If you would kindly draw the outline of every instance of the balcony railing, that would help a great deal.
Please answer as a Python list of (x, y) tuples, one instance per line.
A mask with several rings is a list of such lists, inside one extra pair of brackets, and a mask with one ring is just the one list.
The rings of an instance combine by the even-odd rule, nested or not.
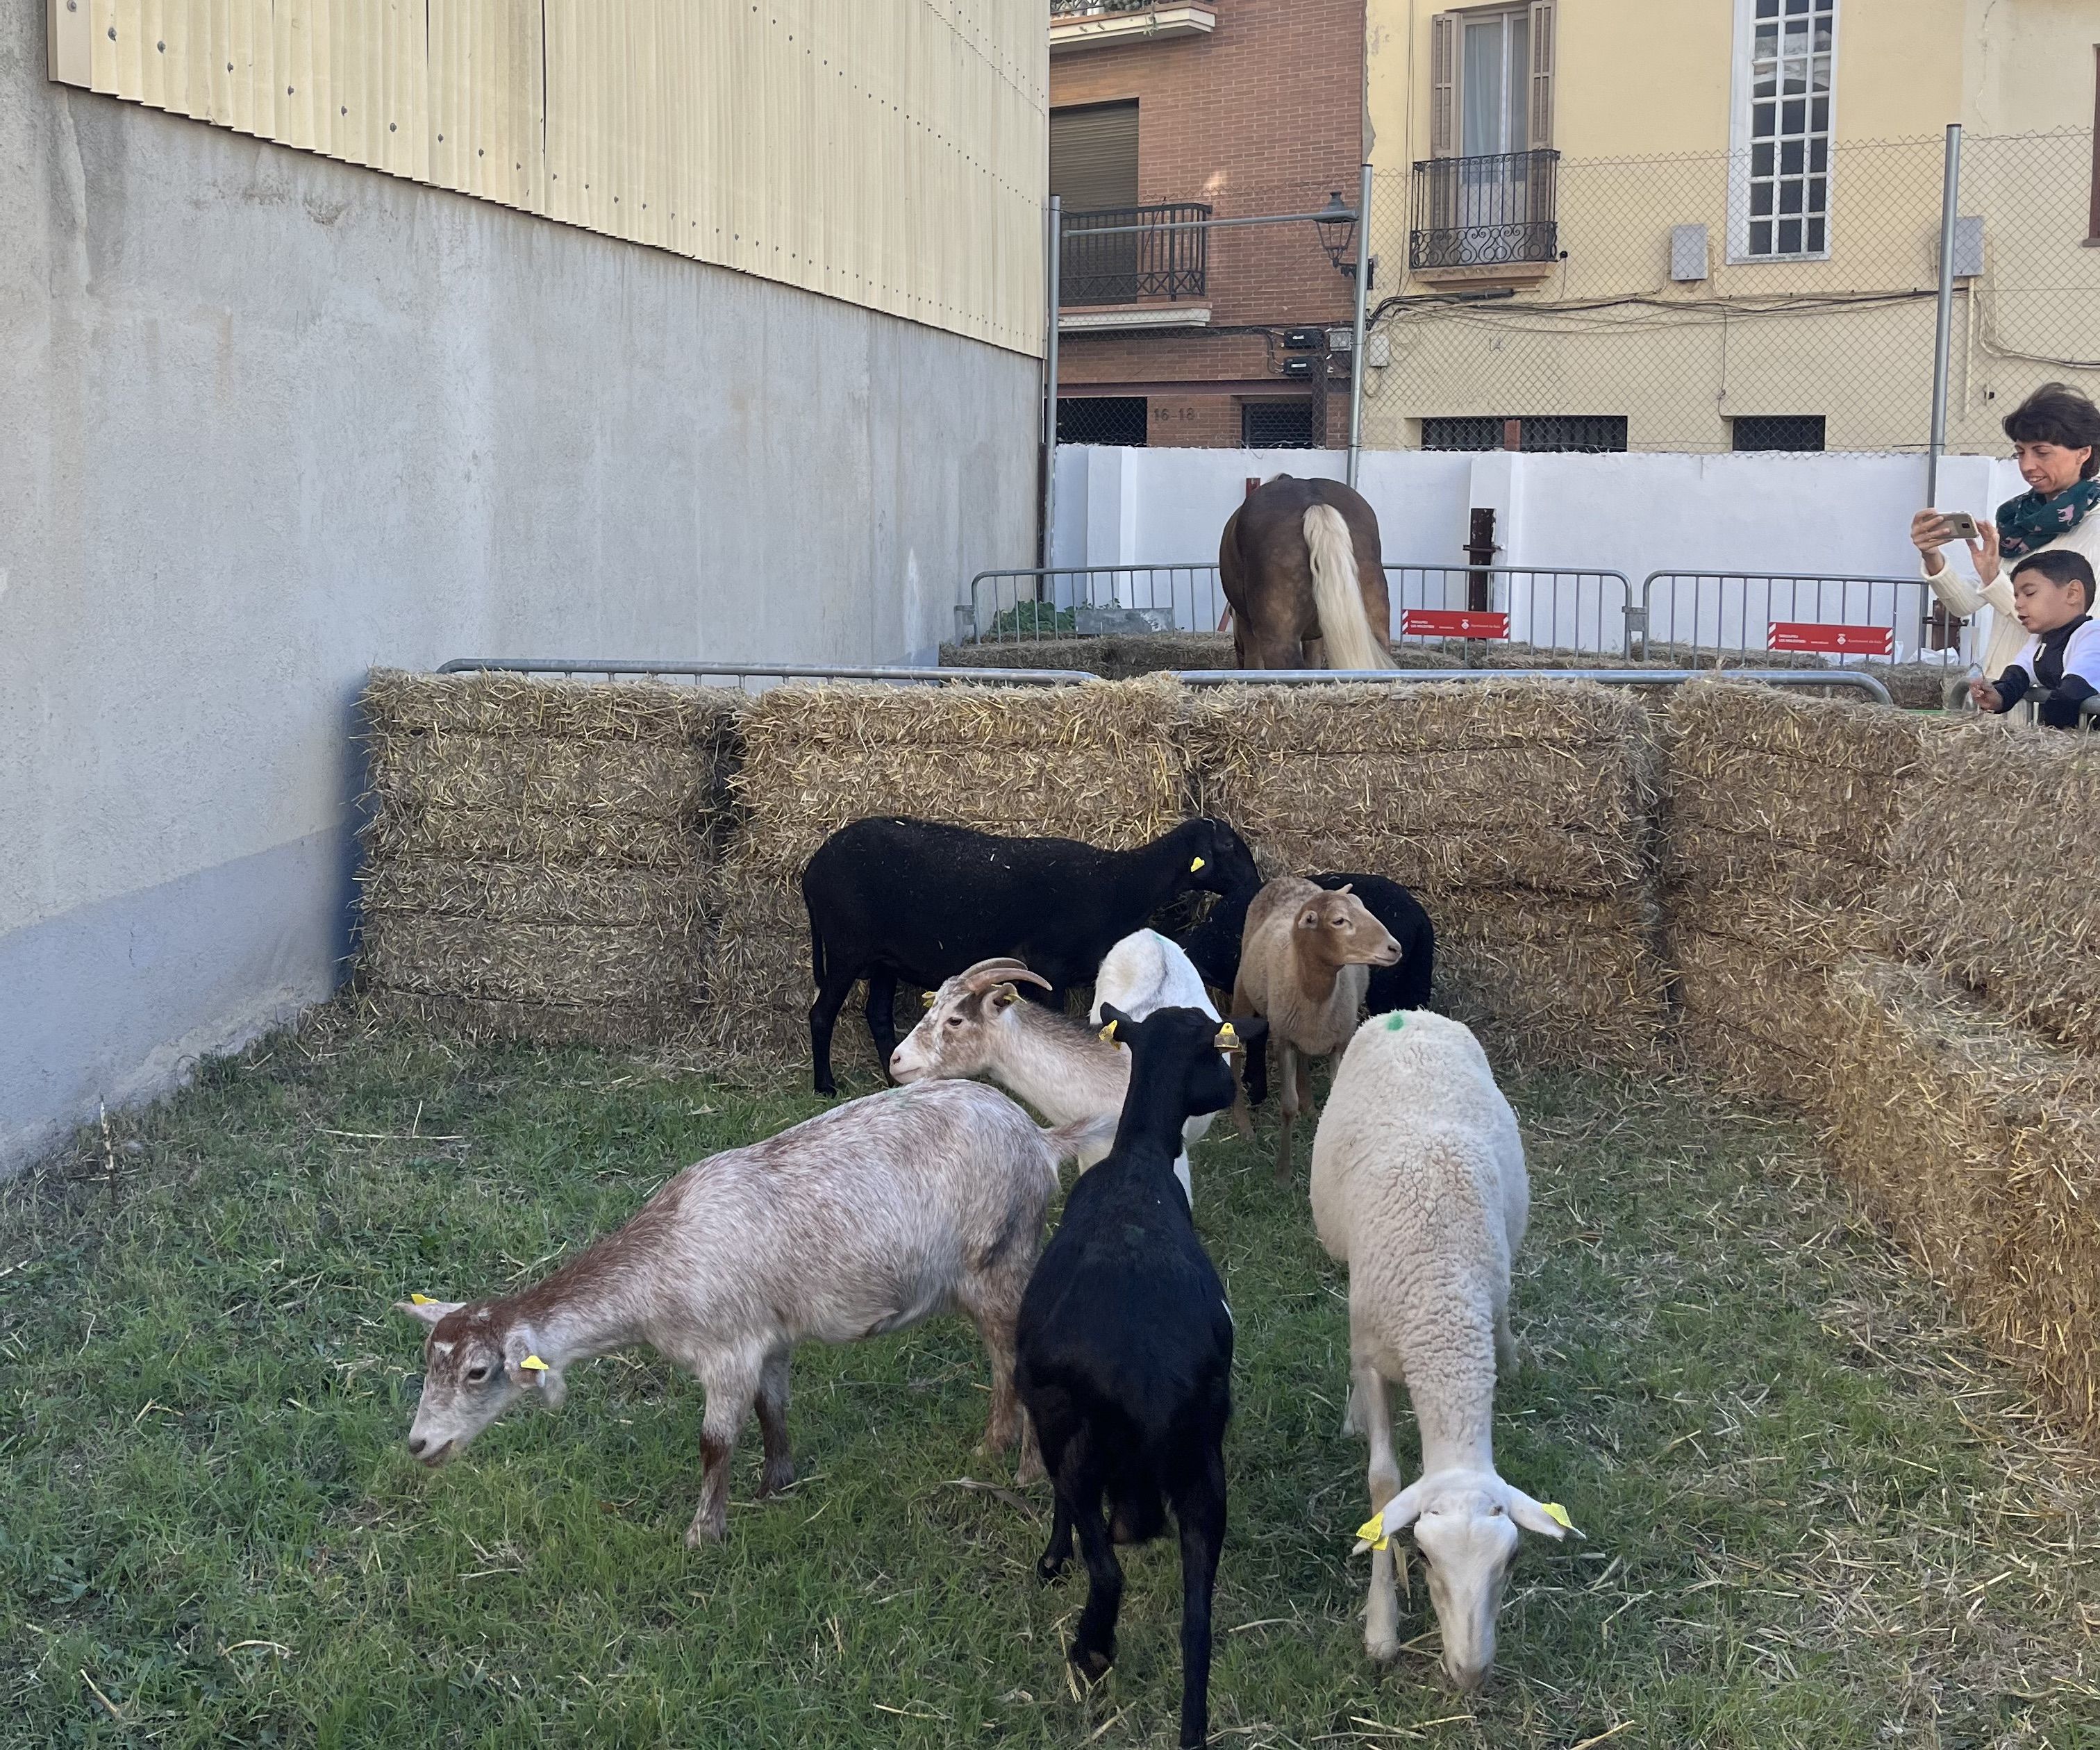
[(1074, 16), (1091, 14), (1109, 14), (1140, 12), (1153, 9), (1160, 0), (1049, 0), (1049, 11), (1052, 17)]
[(1208, 231), (1193, 223), (1211, 217), (1209, 205), (1182, 202), (1064, 214), (1060, 272), (1060, 302), (1065, 306), (1118, 304), (1149, 299), (1200, 300), (1205, 296)]
[(1414, 167), (1414, 226), (1410, 236), (1410, 266), (1413, 271), (1478, 268), (1552, 262), (1558, 255), (1555, 198), (1559, 152), (1551, 149), (1418, 161)]

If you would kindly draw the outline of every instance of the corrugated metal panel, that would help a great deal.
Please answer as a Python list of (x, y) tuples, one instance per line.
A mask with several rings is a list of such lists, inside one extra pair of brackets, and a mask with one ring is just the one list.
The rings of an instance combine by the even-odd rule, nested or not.
[(52, 78), (853, 302), (1026, 352), (1043, 340), (1040, 205), (1047, 171), (1048, 9), (1031, 0), (47, 0)]

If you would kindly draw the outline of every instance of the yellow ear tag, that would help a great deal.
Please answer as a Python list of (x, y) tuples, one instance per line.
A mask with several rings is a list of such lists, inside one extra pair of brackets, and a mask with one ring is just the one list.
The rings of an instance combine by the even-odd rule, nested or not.
[(537, 1373), (544, 1373), (549, 1370), (547, 1364), (535, 1354), (527, 1355), (519, 1364), (523, 1369)]
[(1359, 1528), (1357, 1534), (1357, 1539), (1374, 1550), (1383, 1551), (1388, 1547), (1389, 1540), (1383, 1528), (1383, 1514), (1374, 1516)]
[(410, 1298), (412, 1304), (419, 1306), (435, 1304), (435, 1298), (419, 1293), (412, 1292)]
[(1192, 873), (1199, 872), (1206, 866), (1205, 859), (1199, 856), (1193, 858), (1189, 867)]
[(1115, 1043), (1117, 1023), (1111, 1019), (1101, 1030), (1099, 1037), (1104, 1043)]
[(934, 1004), (936, 998), (934, 992), (922, 992), (922, 1008), (929, 1010)]
[(1560, 1504), (1554, 1502), (1541, 1503), (1542, 1510), (1546, 1515), (1565, 1529), (1574, 1530), (1572, 1520), (1564, 1508)]

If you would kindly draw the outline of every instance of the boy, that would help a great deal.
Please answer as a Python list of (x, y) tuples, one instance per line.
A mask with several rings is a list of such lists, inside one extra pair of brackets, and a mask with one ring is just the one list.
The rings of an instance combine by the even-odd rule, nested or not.
[(1993, 681), (1979, 679), (1971, 683), (1970, 697), (1979, 710), (2002, 713), (2035, 692), (2039, 720), (2053, 727), (2076, 730), (2082, 723), (2080, 707), (2100, 690), (2100, 624), (2092, 619), (2096, 576), (2089, 562), (2078, 552), (2060, 548), (2039, 552), (2016, 566), (2012, 576), (2015, 613), (2029, 637), (2010, 665)]

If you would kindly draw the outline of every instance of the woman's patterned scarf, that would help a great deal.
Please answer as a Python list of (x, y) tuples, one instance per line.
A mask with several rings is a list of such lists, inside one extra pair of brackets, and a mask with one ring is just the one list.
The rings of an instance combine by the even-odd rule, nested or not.
[(2001, 554), (2007, 559), (2021, 558), (2076, 528), (2100, 499), (2100, 480), (2080, 480), (2058, 493), (2046, 496), (2032, 490), (2000, 505), (1996, 518)]

